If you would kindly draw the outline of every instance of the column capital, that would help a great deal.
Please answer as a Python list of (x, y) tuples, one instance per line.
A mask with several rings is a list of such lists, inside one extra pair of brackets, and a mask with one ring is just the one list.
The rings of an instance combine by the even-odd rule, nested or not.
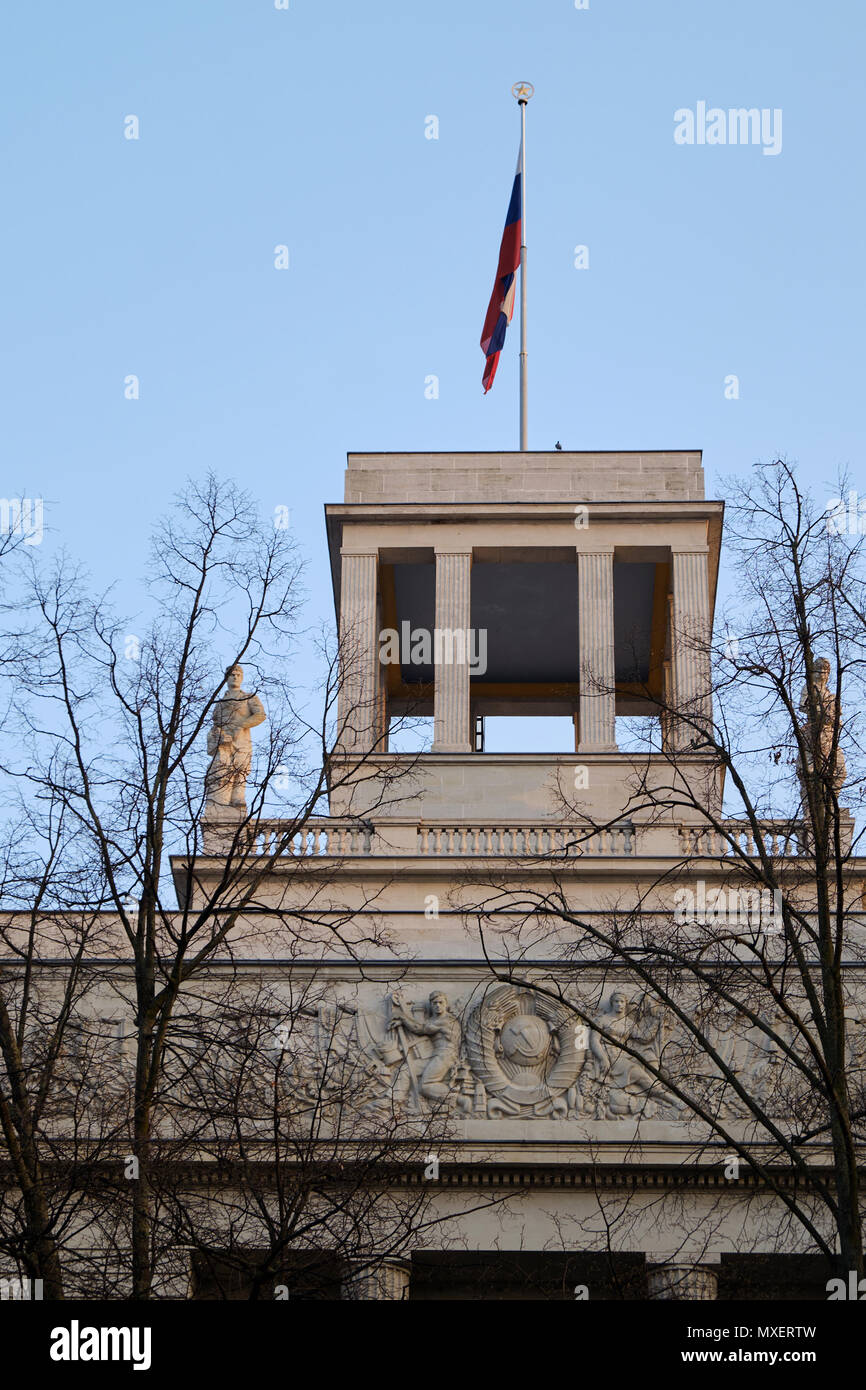
[(343, 1282), (343, 1299), (353, 1301), (404, 1301), (408, 1300), (411, 1271), (411, 1262), (408, 1258), (388, 1257), (378, 1260), (372, 1257), (350, 1257), (346, 1262), (346, 1269)]
[(706, 1301), (718, 1299), (718, 1276), (709, 1261), (699, 1263), (689, 1263), (681, 1260), (649, 1267), (647, 1272), (648, 1296), (649, 1300), (686, 1301)]

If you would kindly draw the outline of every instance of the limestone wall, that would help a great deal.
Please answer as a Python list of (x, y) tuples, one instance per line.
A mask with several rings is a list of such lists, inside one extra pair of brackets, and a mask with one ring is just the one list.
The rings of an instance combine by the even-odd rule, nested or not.
[(522, 501), (703, 500), (704, 482), (700, 450), (689, 451), (609, 452), (585, 452), (349, 454), (346, 476), (345, 503)]

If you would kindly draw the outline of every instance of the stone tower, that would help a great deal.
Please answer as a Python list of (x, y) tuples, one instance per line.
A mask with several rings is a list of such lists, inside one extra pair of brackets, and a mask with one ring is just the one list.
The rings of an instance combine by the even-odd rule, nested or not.
[[(637, 1135), (647, 1176), (671, 1161), (671, 1109), (651, 1099), (646, 1081), (624, 1056), (612, 1061), (600, 1097), (581, 1085), (593, 1044), (562, 1011), (495, 980), (465, 913), (466, 895), (505, 878), (510, 892), (556, 863), (582, 907), (591, 909), (657, 875), (660, 861), (682, 856), (691, 817), (628, 819), (634, 762), (617, 748), (616, 716), (633, 715), (659, 721), (660, 775), (667, 776), (675, 753), (677, 773), (699, 789), (698, 801), (719, 805), (718, 773), (695, 745), (694, 722), (709, 711), (705, 640), (711, 628), (724, 506), (705, 499), (700, 453), (557, 453), (349, 455), (344, 504), (326, 506), (334, 595), (348, 672), (342, 693), (339, 792), (332, 796), (333, 832), (377, 808), (343, 871), (379, 877), (378, 907), (410, 961), (400, 985), (422, 1026), (437, 991), (460, 1024), (440, 1047), (440, 1087), (456, 1091), (449, 1153), (465, 1187), (481, 1193), (495, 1183), (530, 1188), (516, 1216), (495, 1208), (455, 1222), (470, 1250), (549, 1252), (561, 1221), (577, 1220), (590, 1264), (594, 1240), (586, 1235), (596, 1161), (609, 1165), (607, 1181), (627, 1183)], [(680, 1235), (649, 1219), (636, 1222), (628, 1248), (659, 1297), (713, 1297), (718, 1250), (684, 1251)], [(548, 753), (485, 752), (482, 724), (486, 715), (567, 715), (574, 721), (573, 747)], [(405, 716), (433, 717), (432, 744), (421, 756), (389, 751), (389, 727)], [(367, 1296), (404, 1297), (412, 1269), (403, 1261)], [(597, 974), (599, 1008), (630, 1010)], [(402, 761), (407, 768), (390, 801), (370, 766), (391, 777)], [(685, 731), (654, 702), (664, 699), (693, 715)], [(437, 1055), (429, 1040), (416, 1066), (424, 1105), (424, 1057)], [(444, 1210), (462, 1206), (446, 1183), (440, 1197)], [(370, 1002), (388, 992), (367, 982), (360, 989)], [(558, 1193), (553, 1212), (544, 1194), (552, 1184)]]

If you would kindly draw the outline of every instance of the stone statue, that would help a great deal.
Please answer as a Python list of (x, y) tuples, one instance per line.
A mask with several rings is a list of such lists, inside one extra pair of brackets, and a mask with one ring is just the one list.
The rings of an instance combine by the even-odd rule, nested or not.
[(231, 808), (238, 814), (246, 814), (246, 784), (250, 773), (252, 758), (251, 728), (263, 723), (267, 717), (259, 696), (242, 690), (243, 672), (241, 665), (232, 665), (225, 671), (225, 682), (228, 693), (215, 703), (212, 726), (208, 733), (207, 750), (212, 757), (206, 778), (206, 802), (209, 809)]
[(829, 774), (832, 787), (837, 796), (845, 782), (847, 770), (844, 756), (838, 742), (831, 770), (830, 761), (839, 722), (838, 699), (828, 688), (831, 666), (827, 658), (818, 658), (813, 665), (811, 685), (817, 720), (816, 728), (812, 727), (809, 709), (809, 685), (805, 683), (798, 710), (806, 713), (806, 720), (800, 727), (806, 751), (805, 769), (802, 758), (798, 758), (797, 773), (801, 785), (803, 805), (808, 806), (807, 785), (808, 775), (814, 774), (817, 752), (818, 776)]
[(645, 996), (637, 1009), (632, 1010), (627, 992), (616, 988), (611, 994), (606, 1006), (596, 1017), (597, 1026), (590, 1030), (588, 1063), (581, 1077), (581, 1091), (586, 1101), (592, 1097), (596, 1119), (610, 1118), (615, 1119), (642, 1112), (646, 1118), (656, 1118), (660, 1109), (678, 1111), (683, 1103), (664, 1093), (660, 1081), (638, 1060), (642, 1056), (653, 1068), (660, 1068), (662, 1052), (673, 1025), (662, 1007)]
[(751, 1031), (749, 1052), (744, 1069), (746, 1090), (761, 1108), (772, 1113), (773, 1107), (784, 1112), (785, 1096), (783, 1085), (786, 1069), (790, 1076), (790, 1065), (785, 1049), (792, 1047), (796, 1031), (791, 1020), (781, 1011), (769, 1008), (758, 1015), (763, 1026), (757, 1025)]
[(415, 1115), (423, 1113), (426, 1104), (446, 1101), (465, 1114), (472, 1108), (472, 1078), (460, 1075), (461, 1023), (450, 1010), (448, 998), (442, 991), (434, 991), (424, 1005), (414, 1006), (406, 1002), (399, 991), (387, 997), (375, 1009), (357, 1008), (351, 1011), (354, 1016), (353, 1044), (367, 1071), (364, 1096), (360, 1100), (367, 1113), (393, 1113), (396, 1107)]
[(397, 1031), (404, 1029), (416, 1035), (431, 1038), (433, 1050), (417, 1083), (420, 1094), (430, 1100), (440, 1101), (447, 1097), (451, 1088), (450, 1084), (458, 1063), (462, 1032), (460, 1022), (450, 1010), (447, 996), (439, 990), (430, 994), (424, 1019), (417, 1019), (398, 993), (393, 996), (390, 1029)]

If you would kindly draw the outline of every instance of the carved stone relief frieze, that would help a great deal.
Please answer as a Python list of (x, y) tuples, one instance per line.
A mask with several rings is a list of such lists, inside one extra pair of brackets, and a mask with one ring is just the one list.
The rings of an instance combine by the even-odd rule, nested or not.
[(735, 1029), (720, 1018), (702, 1025), (718, 1056), (716, 1063), (670, 1010), (648, 992), (618, 984), (605, 990), (595, 1008), (584, 1001), (577, 1012), (565, 1002), (539, 991), (500, 982), (458, 1004), (441, 989), (413, 1001), (401, 989), (361, 1003), (321, 1004), (309, 1056), (295, 1058), (290, 1071), (294, 1089), (308, 1096), (338, 1098), (350, 1088), (367, 1114), (398, 1109), (415, 1116), (444, 1108), (458, 1116), (495, 1120), (688, 1120), (692, 1111), (678, 1088), (721, 1118), (747, 1118), (750, 1112), (731, 1078), (768, 1114), (785, 1114), (790, 1102), (783, 1081), (789, 1071), (790, 1027), (782, 1017)]

